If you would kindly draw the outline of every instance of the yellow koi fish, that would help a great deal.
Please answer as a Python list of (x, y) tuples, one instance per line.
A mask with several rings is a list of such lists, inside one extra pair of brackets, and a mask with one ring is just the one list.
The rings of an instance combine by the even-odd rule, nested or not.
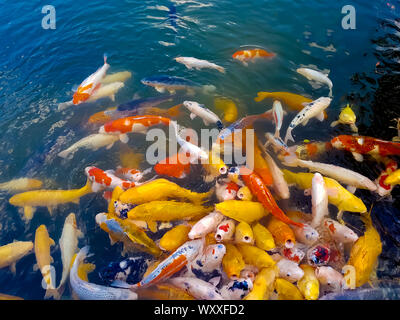
[(119, 153), (119, 158), (121, 166), (121, 167), (126, 168), (140, 168), (140, 164), (143, 163), (144, 157), (144, 155), (140, 153), (135, 153), (129, 146), (125, 144), (121, 144), (121, 149)]
[[(88, 274), (95, 270), (96, 266), (94, 264), (90, 263), (81, 263), (78, 268), (78, 274), (79, 278), (87, 282), (89, 282), (88, 278)], [(74, 262), (77, 255), (77, 253), (76, 253), (71, 260), (71, 263), (70, 268), (72, 268)]]
[(2, 301), (18, 300), (24, 300), (23, 298), (15, 296), (3, 294), (0, 293), (0, 301), (4, 300)]
[(159, 245), (163, 250), (168, 251), (174, 251), (179, 247), (185, 243), (187, 241), (189, 241), (188, 233), (190, 232), (191, 228), (190, 226), (184, 225), (179, 225), (166, 232), (160, 240)]
[(253, 99), (257, 102), (259, 102), (267, 98), (273, 99), (275, 100), (279, 100), (289, 107), (292, 111), (300, 111), (304, 108), (304, 104), (307, 104), (312, 102), (313, 100), (300, 95), (287, 92), (258, 92), (258, 96)]
[(195, 300), (195, 298), (183, 290), (168, 284), (158, 284), (153, 287), (141, 289), (142, 290), (138, 291), (139, 299), (148, 300)]
[(268, 253), (263, 250), (258, 248), (258, 247), (246, 244), (238, 244), (237, 247), (240, 252), (241, 253), (246, 264), (252, 265), (258, 268), (259, 269), (273, 267), (276, 263)]
[(249, 294), (243, 300), (269, 300), (270, 294), (273, 292), (275, 279), (279, 274), (278, 266), (277, 268), (276, 264), (274, 267), (261, 269), (256, 276), (253, 283), (253, 288)]
[(223, 120), (228, 123), (231, 123), (236, 121), (238, 117), (238, 111), (235, 102), (229, 99), (221, 97), (218, 97), (214, 99), (214, 103), (215, 109), (221, 112), (223, 116)]
[(174, 183), (165, 179), (157, 179), (135, 187), (127, 190), (120, 196), (119, 200), (124, 203), (135, 204), (145, 204), (152, 201), (160, 201), (167, 200), (172, 198), (179, 199), (188, 200), (195, 204), (200, 204), (206, 201), (211, 194), (213, 190), (209, 192), (205, 193), (197, 193), (181, 187)]
[(281, 278), (277, 278), (275, 281), (275, 290), (277, 291), (278, 295), (278, 300), (304, 300), (303, 296), (299, 290), (295, 285), (290, 282), (286, 280)]
[(59, 294), (53, 282), (54, 280), (51, 273), (51, 265), (54, 261), (50, 254), (50, 247), (55, 245), (54, 240), (50, 238), (47, 229), (45, 225), (41, 225), (36, 229), (35, 238), (35, 244), (34, 242), (35, 254), (37, 263), (38, 264), (34, 266), (34, 270), (38, 268), (41, 272), (44, 280), (46, 284), (46, 290), (45, 299), (52, 297), (56, 299), (60, 299)]
[(245, 268), (245, 263), (242, 255), (236, 246), (230, 243), (225, 243), (226, 251), (226, 252), (222, 260), (222, 266), (224, 271), (230, 279), (238, 279), (240, 276), (241, 271)]
[(315, 277), (315, 272), (314, 268), (308, 265), (300, 265), (300, 267), (304, 272), (304, 276), (297, 282), (297, 286), (300, 291), (307, 301), (308, 300), (317, 300), (319, 296), (319, 282), (316, 276)]
[(207, 173), (207, 176), (205, 177), (205, 181), (208, 182), (212, 181), (215, 178), (221, 175), (227, 174), (228, 168), (226, 165), (217, 153), (217, 152), (210, 151), (208, 154), (209, 155), (207, 160), (203, 162), (202, 163), (203, 166)]
[(11, 243), (0, 247), (0, 269), (6, 267), (10, 267), (11, 272), (15, 275), (16, 273), (16, 262), (31, 252), (33, 248), (33, 242), (29, 241), (15, 241)]
[(268, 213), (265, 209), (261, 203), (252, 201), (232, 200), (228, 200), (219, 203), (215, 205), (215, 210), (220, 212), (224, 215), (232, 219), (236, 220), (240, 222), (245, 222), (249, 224), (259, 220), (264, 217), (268, 215)]
[(22, 192), (41, 188), (43, 183), (40, 180), (27, 178), (17, 178), (19, 179), (14, 179), (10, 181), (2, 183), (0, 183), (0, 190), (2, 190), (13, 193), (16, 192)]
[(253, 231), (251, 227), (248, 223), (242, 221), (236, 226), (235, 231), (235, 241), (236, 243), (253, 244), (254, 242), (254, 236)]
[(274, 239), (272, 234), (266, 227), (259, 223), (257, 223), (253, 225), (253, 232), (256, 246), (261, 249), (267, 251), (274, 249), (276, 247)]
[(363, 236), (359, 237), (359, 238), (354, 244), (351, 249), (350, 256), (349, 260), (347, 264), (351, 265), (355, 268), (356, 274), (356, 288), (361, 286), (370, 280), (373, 275), (373, 272), (376, 267), (378, 262), (378, 258), (382, 251), (382, 243), (379, 234), (373, 225), (370, 215), (372, 208), (371, 208), (370, 212), (362, 216), (362, 220), (364, 221), (366, 229)]
[[(330, 178), (324, 177), (324, 181), (328, 192), (328, 202), (334, 205), (341, 211), (345, 211), (362, 213), (367, 211), (365, 206), (361, 199), (355, 196), (350, 192), (339, 184), (336, 180)], [(294, 173), (287, 170), (283, 169), (284, 178), (289, 185), (295, 185), (302, 189), (309, 190), (312, 186), (312, 179), (314, 175), (313, 173)]]
[(189, 220), (201, 218), (212, 211), (213, 207), (205, 207), (189, 203), (172, 201), (152, 201), (137, 206), (128, 212), (128, 218), (133, 220), (156, 221), (164, 221), (164, 222), (176, 220)]
[(105, 76), (101, 81), (102, 84), (108, 84), (116, 82), (124, 82), (132, 76), (131, 72), (127, 71), (121, 71), (123, 72), (119, 72), (111, 74)]
[(396, 185), (400, 184), (400, 169), (397, 170), (393, 172), (385, 179), (384, 183), (390, 185)]
[(339, 124), (347, 124), (351, 126), (352, 131), (357, 133), (358, 131), (358, 129), (356, 125), (355, 124), (356, 120), (356, 116), (354, 112), (351, 108), (349, 104), (346, 104), (348, 105), (344, 108), (342, 110), (339, 116), (339, 118), (338, 120), (331, 123), (331, 127), (334, 127)]
[(51, 215), (53, 208), (61, 204), (72, 202), (78, 204), (81, 197), (92, 192), (91, 185), (88, 179), (85, 186), (80, 189), (64, 190), (43, 190), (29, 191), (21, 193), (15, 195), (8, 200), (11, 205), (22, 207), (24, 208), (24, 218), (27, 223), (32, 219), (34, 212), (34, 207), (44, 206), (47, 207)]

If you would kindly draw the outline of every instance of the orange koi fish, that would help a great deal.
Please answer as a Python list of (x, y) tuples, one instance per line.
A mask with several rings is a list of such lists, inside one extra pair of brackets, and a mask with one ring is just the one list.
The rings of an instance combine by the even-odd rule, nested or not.
[(255, 48), (257, 49), (244, 50), (238, 51), (233, 54), (232, 57), (240, 61), (245, 65), (247, 66), (248, 65), (248, 61), (253, 61), (258, 58), (271, 58), (276, 56), (276, 54), (265, 51), (266, 50)]
[(177, 178), (183, 178), (187, 176), (190, 172), (190, 159), (185, 152), (180, 152), (172, 156), (167, 158), (161, 161), (154, 166), (154, 170), (157, 174)]
[(90, 166), (85, 168), (85, 173), (91, 183), (92, 189), (93, 192), (97, 192), (104, 189), (113, 189), (118, 186), (125, 190), (134, 187), (135, 183), (130, 181), (121, 179), (116, 176), (110, 171), (104, 171), (94, 166)]

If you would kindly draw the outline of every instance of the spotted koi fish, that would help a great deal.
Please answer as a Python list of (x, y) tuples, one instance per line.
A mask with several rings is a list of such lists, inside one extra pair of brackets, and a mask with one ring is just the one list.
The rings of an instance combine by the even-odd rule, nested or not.
[(85, 168), (85, 173), (88, 178), (92, 184), (92, 191), (95, 192), (106, 189), (113, 189), (118, 186), (125, 190), (134, 187), (135, 183), (130, 181), (121, 179), (112, 173), (112, 171), (105, 171), (93, 166)]
[(241, 50), (236, 52), (232, 55), (233, 58), (238, 60), (242, 62), (245, 66), (247, 66), (249, 61), (253, 61), (258, 58), (271, 58), (277, 56), (275, 55), (277, 54), (268, 52), (265, 50), (256, 48), (256, 49), (245, 50)]

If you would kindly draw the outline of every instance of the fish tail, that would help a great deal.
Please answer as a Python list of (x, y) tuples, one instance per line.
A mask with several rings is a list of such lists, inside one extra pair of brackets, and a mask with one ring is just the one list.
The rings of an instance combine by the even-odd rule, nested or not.
[(329, 97), (332, 97), (333, 96), (332, 87), (331, 85), (329, 88), (329, 90), (330, 88)]
[(286, 134), (284, 141), (286, 145), (288, 141), (289, 140), (295, 142), (295, 141), (291, 133), (291, 129), (289, 128), (286, 133)]
[(63, 151), (58, 154), (58, 156), (63, 158), (66, 159), (69, 155), (70, 153), (68, 149), (67, 149)]
[(269, 96), (271, 94), (268, 92), (258, 92), (257, 95), (258, 96), (253, 99), (257, 102), (259, 102), (263, 100)]
[(88, 178), (86, 183), (85, 186), (80, 189), (83, 195), (85, 195), (89, 193), (92, 193), (93, 192), (92, 187), (92, 185), (89, 179)]
[(179, 117), (181, 114), (181, 108), (182, 104), (178, 104), (178, 105), (172, 107), (167, 110), (168, 115), (171, 117)]
[(373, 208), (373, 204), (372, 203), (370, 210), (367, 212), (361, 213), (361, 218), (366, 225), (367, 226), (371, 226), (372, 224), (371, 213)]
[(224, 73), (225, 73), (225, 68), (220, 66), (218, 66), (217, 69), (219, 72)]
[(104, 53), (103, 56), (104, 60), (104, 64), (107, 64), (107, 60), (108, 56), (107, 53)]
[(61, 296), (58, 290), (54, 288), (50, 288), (46, 290), (45, 297), (43, 298), (47, 299), (52, 298), (56, 300), (60, 300)]

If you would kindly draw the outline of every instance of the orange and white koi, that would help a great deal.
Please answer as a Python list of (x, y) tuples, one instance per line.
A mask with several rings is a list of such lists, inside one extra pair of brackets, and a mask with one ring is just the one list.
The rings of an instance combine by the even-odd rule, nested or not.
[(118, 186), (125, 190), (134, 187), (135, 183), (130, 181), (121, 179), (115, 175), (110, 171), (104, 171), (94, 166), (90, 166), (85, 168), (85, 173), (91, 183), (92, 191), (95, 192), (106, 189), (113, 189)]
[(255, 48), (256, 49), (242, 50), (238, 51), (233, 54), (232, 57), (240, 61), (246, 66), (247, 66), (249, 61), (253, 61), (258, 58), (271, 58), (276, 56), (276, 54), (274, 53), (267, 52), (266, 50)]
[(236, 183), (232, 182), (225, 183), (221, 184), (217, 182), (216, 183), (216, 195), (219, 201), (221, 201), (232, 200), (236, 198), (237, 193), (239, 189), (239, 187)]
[(346, 243), (354, 243), (358, 238), (357, 234), (352, 230), (348, 227), (332, 219), (324, 219), (323, 225), (327, 230), (334, 240), (338, 241), (337, 242), (345, 244)]
[[(377, 187), (377, 193), (381, 196), (383, 197), (390, 194), (394, 186), (393, 184), (387, 183), (387, 179), (390, 175), (396, 171), (398, 167), (397, 162), (389, 158), (385, 158), (384, 160), (385, 168), (381, 173), (377, 179), (376, 178), (375, 183)], [(390, 183), (390, 178), (389, 181)]]
[(118, 280), (114, 281), (112, 285), (114, 286), (126, 288), (133, 289), (150, 286), (159, 282), (166, 280), (186, 266), (186, 265), (194, 260), (199, 254), (203, 252), (204, 246), (204, 240), (193, 240), (185, 243), (177, 249), (167, 258), (157, 265), (157, 267), (143, 279), (138, 283), (133, 285), (129, 285), (126, 283)]
[(76, 91), (73, 96), (73, 104), (76, 105), (85, 101), (89, 99), (92, 94), (101, 86), (101, 82), (110, 66), (107, 62), (107, 57), (108, 56), (104, 55), (104, 65), (95, 72), (88, 77), (81, 83)]
[(302, 261), (305, 255), (305, 252), (300, 249), (299, 247), (295, 246), (291, 248), (282, 247), (281, 249), (281, 253), (285, 258), (298, 264)]
[(330, 140), (333, 147), (340, 150), (344, 150), (348, 151), (352, 153), (355, 160), (359, 161), (363, 161), (363, 156), (364, 154), (384, 156), (395, 155), (400, 156), (400, 143), (382, 140), (371, 137), (365, 136), (340, 135)]
[(312, 160), (332, 149), (332, 146), (330, 142), (324, 142), (314, 141), (316, 142), (311, 142), (299, 145), (295, 145), (288, 148), (288, 152), (291, 153), (295, 153), (298, 158), (302, 160)]
[(234, 235), (235, 229), (235, 224), (234, 220), (230, 219), (224, 219), (217, 227), (217, 229), (215, 233), (215, 238), (217, 242), (223, 241), (232, 240)]
[(190, 159), (185, 152), (180, 152), (159, 162), (153, 167), (155, 172), (159, 175), (163, 175), (180, 179), (184, 178), (190, 173), (191, 169), (190, 163)]
[(162, 124), (167, 126), (171, 123), (171, 119), (160, 116), (150, 115), (144, 115), (142, 116), (137, 116), (127, 117), (108, 122), (99, 129), (99, 133), (108, 134), (118, 135), (122, 143), (127, 143), (129, 140), (127, 133), (146, 133), (149, 128), (155, 125)]
[(199, 300), (225, 300), (221, 295), (220, 291), (213, 285), (203, 280), (193, 277), (174, 277), (167, 282), (174, 286), (183, 290), (195, 298)]
[(277, 218), (282, 221), (286, 223), (294, 225), (299, 227), (303, 227), (303, 223), (297, 223), (288, 218), (284, 213), (279, 207), (274, 199), (274, 198), (269, 190), (265, 185), (261, 179), (256, 173), (245, 167), (240, 167), (240, 173), (241, 177), (245, 184), (262, 204), (269, 212)]
[(137, 183), (141, 180), (143, 179), (143, 172), (140, 171), (140, 170), (129, 168), (118, 167), (116, 171), (115, 170), (115, 175), (116, 175), (126, 180), (133, 181), (131, 182)]

